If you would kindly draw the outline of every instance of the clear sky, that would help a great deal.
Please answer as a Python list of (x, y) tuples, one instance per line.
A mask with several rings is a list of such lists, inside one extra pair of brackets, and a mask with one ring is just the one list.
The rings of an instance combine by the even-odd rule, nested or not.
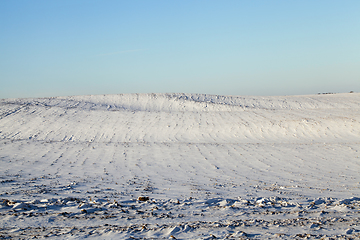
[(315, 94), (319, 92), (360, 92), (360, 0), (304, 0), (298, 1), (258, 0), (254, 1), (242, 0), (227, 1), (211, 0), (135, 0), (123, 1), (53, 0), (0, 1), (0, 98), (35, 97), (99, 94), (184, 92), (229, 95), (280, 95)]

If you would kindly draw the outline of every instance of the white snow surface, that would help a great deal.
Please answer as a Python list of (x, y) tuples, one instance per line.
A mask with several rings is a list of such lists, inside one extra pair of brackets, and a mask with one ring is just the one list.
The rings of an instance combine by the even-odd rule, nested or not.
[(53, 239), (301, 239), (337, 238), (348, 239), (360, 238), (360, 93), (265, 97), (245, 96), (223, 96), (199, 94), (128, 94), (0, 100), (0, 239), (48, 238)]

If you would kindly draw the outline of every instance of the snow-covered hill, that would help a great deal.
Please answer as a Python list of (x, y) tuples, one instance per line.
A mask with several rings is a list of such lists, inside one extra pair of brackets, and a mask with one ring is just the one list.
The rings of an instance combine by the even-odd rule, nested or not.
[(122, 142), (155, 142), (230, 143), (265, 142), (339, 141), (358, 140), (360, 129), (358, 114), (360, 107), (359, 94), (348, 94), (278, 97), (240, 97), (174, 94), (126, 94), (120, 95), (86, 96), (33, 99), (25, 99), (5, 100), (1, 101), (1, 138), (17, 140), (30, 139), (40, 141), (117, 143)]
[[(197, 94), (131, 94), (0, 100), (0, 193), (2, 200), (0, 237), (40, 236), (61, 237), (130, 238), (167, 238), (172, 236), (177, 239), (238, 238), (264, 238), (313, 236), (360, 236), (359, 222), (360, 185), (360, 93), (302, 96), (262, 97), (221, 96)], [(148, 201), (139, 201), (139, 197), (149, 197)]]

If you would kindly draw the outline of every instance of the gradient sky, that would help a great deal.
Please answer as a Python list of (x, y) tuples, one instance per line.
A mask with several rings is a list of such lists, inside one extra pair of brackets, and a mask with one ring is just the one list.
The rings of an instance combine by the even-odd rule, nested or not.
[(305, 0), (299, 1), (263, 1), (173, 0), (94, 1), (90, 0), (18, 1), (0, 1), (0, 98), (42, 97), (77, 95), (129, 93), (152, 93), (177, 92), (231, 95), (290, 95), (315, 94), (319, 92), (360, 92), (360, 1)]

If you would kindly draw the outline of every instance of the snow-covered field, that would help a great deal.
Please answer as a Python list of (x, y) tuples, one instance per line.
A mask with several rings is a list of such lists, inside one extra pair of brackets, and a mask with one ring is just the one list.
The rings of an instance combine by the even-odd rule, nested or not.
[(272, 97), (256, 97), (222, 96), (195, 94), (132, 94), (0, 100), (0, 239), (54, 238), (69, 239), (75, 238), (104, 239), (270, 239), (308, 238), (313, 239), (329, 238), (355, 239), (360, 237), (360, 93)]

